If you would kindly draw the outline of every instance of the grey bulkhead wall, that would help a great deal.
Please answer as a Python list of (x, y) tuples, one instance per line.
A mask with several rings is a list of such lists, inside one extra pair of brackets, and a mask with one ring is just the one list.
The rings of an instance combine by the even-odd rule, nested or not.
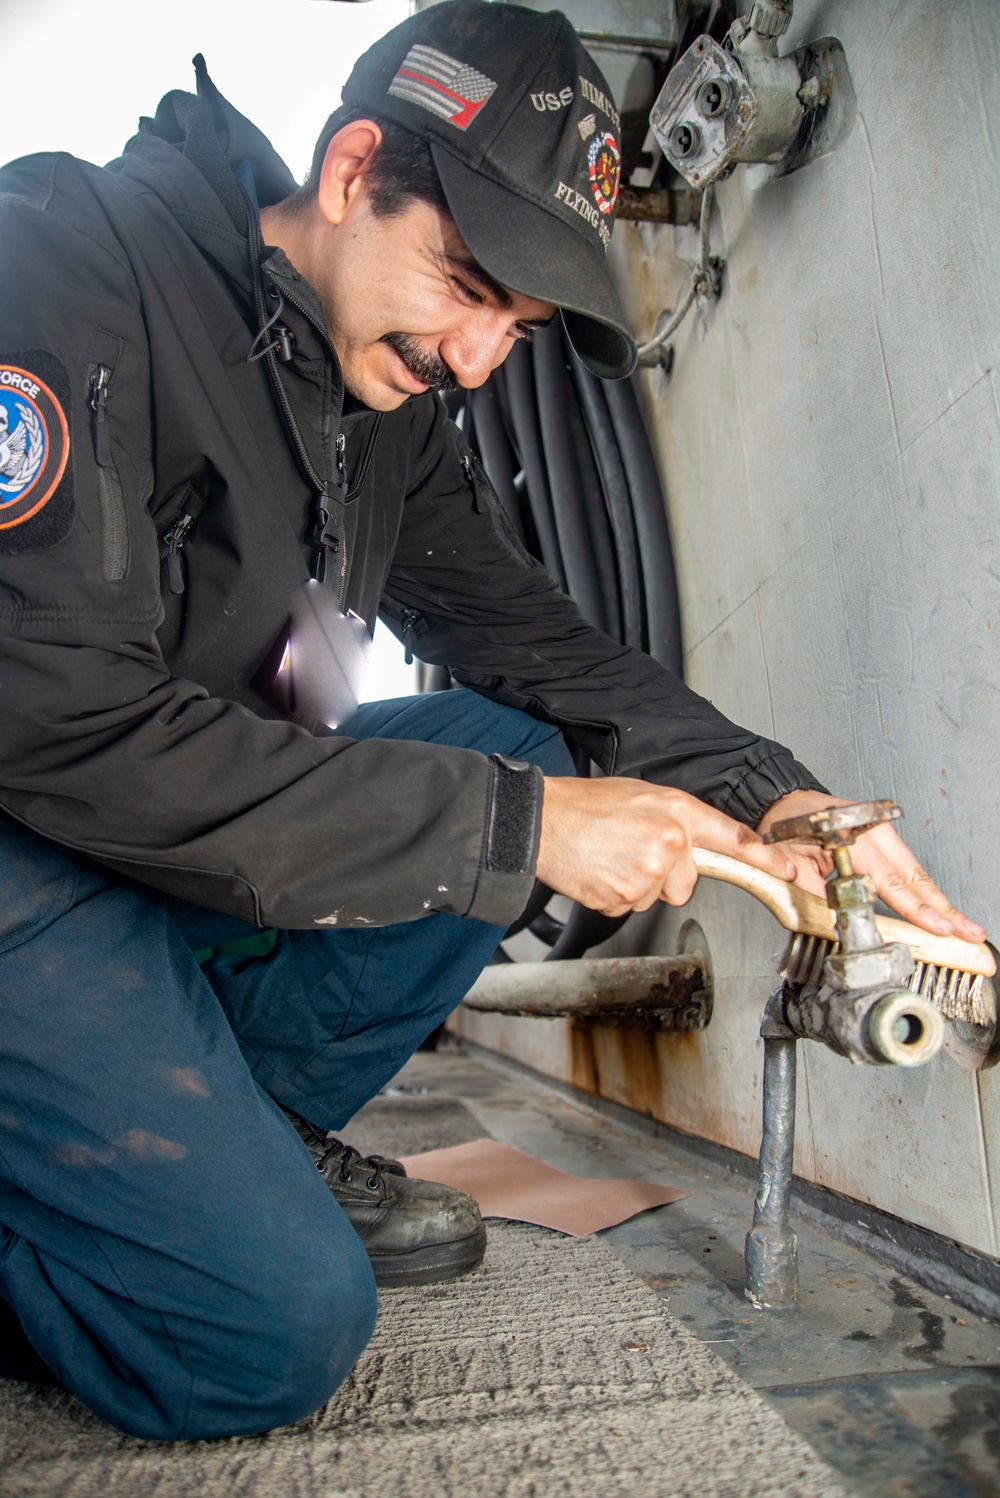
[[(1000, 282), (1000, 7), (990, 0), (797, 1), (785, 49), (831, 33), (844, 43), (859, 101), (853, 134), (829, 157), (782, 181), (743, 168), (718, 188), (712, 247), (728, 261), (723, 299), (680, 329), (670, 383), (658, 371), (639, 377), (666, 491), (680, 581), (688, 681), (736, 720), (788, 744), (840, 794), (895, 797), (907, 813), (903, 830), (923, 863), (995, 939), (1000, 935)], [(796, 1142), (796, 1172), (993, 1255), (1000, 1239), (1000, 1067), (976, 1078), (943, 1054), (921, 1070), (857, 1068), (814, 1045), (802, 1044)], [(603, 1031), (581, 1065), (580, 1041), (565, 1023), (465, 1016), (464, 1032), (554, 1074), (586, 1084), (685, 1130), (755, 1154), (760, 1133), (760, 1019), (785, 936), (752, 899), (704, 880), (687, 910), (635, 917), (608, 949), (673, 952), (680, 923), (693, 914), (708, 935), (716, 974), (715, 1017), (706, 1033), (643, 1042)], [(648, 336), (661, 309), (675, 305), (696, 254), (694, 230), (621, 225), (612, 248), (635, 329)]]

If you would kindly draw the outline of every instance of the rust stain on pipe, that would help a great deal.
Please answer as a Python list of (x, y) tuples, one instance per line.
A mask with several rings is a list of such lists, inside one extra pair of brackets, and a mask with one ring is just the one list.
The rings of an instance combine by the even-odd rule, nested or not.
[(618, 220), (641, 221), (683, 225), (697, 223), (700, 213), (701, 193), (690, 189), (642, 188), (622, 187), (619, 192), (616, 207)]
[(685, 1030), (705, 1028), (711, 1014), (711, 982), (701, 954), (685, 954), (670, 958), (610, 958), (515, 964), (488, 967), (464, 1000), (467, 1008), (514, 1015), (553, 1018), (564, 1017), (618, 1026), (635, 1026), (648, 1029)]

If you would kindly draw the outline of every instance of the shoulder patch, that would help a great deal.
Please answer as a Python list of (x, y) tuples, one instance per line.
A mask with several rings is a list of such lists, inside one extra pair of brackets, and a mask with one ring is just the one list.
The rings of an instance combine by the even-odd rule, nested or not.
[(0, 355), (0, 553), (14, 553), (51, 547), (68, 535), (75, 515), (70, 448), (69, 383), (63, 363), (46, 351), (30, 350)]

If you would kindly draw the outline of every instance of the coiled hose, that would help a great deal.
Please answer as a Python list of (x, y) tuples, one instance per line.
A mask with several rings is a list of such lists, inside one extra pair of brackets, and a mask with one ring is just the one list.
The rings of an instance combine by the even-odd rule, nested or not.
[[(591, 374), (572, 351), (559, 322), (535, 333), (532, 345), (518, 344), (482, 388), (464, 394), (464, 408), (459, 419), (518, 535), (592, 622), (617, 642), (641, 648), (680, 677), (683, 672), (678, 592), (663, 495), (635, 393), (629, 381), (602, 381)], [(623, 922), (576, 905), (563, 926), (544, 910), (551, 893), (540, 884), (509, 935), (527, 927), (551, 945), (549, 959), (577, 957), (612, 934)]]

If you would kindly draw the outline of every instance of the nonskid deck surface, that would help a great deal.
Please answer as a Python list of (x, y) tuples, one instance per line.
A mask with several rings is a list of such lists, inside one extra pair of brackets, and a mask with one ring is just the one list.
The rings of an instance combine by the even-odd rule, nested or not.
[(799, 1310), (775, 1318), (753, 1313), (742, 1298), (739, 1254), (750, 1211), (751, 1183), (659, 1139), (645, 1138), (525, 1077), (465, 1055), (421, 1054), (345, 1131), (361, 1148), (406, 1154), (490, 1135), (579, 1175), (655, 1178), (691, 1190), (692, 1196), (589, 1239), (575, 1240), (528, 1225), (492, 1222), (485, 1268), (454, 1284), (383, 1292), (377, 1334), (348, 1383), (325, 1409), (305, 1423), (259, 1438), (186, 1446), (160, 1446), (119, 1437), (63, 1393), (0, 1383), (0, 1493), (6, 1498), (190, 1498), (229, 1498), (447, 1498), (474, 1493), (480, 1498), (683, 1498), (845, 1494), (976, 1495), (1000, 1491), (1000, 1361), (997, 1328), (883, 1269), (859, 1252), (800, 1222), (803, 1294)]

